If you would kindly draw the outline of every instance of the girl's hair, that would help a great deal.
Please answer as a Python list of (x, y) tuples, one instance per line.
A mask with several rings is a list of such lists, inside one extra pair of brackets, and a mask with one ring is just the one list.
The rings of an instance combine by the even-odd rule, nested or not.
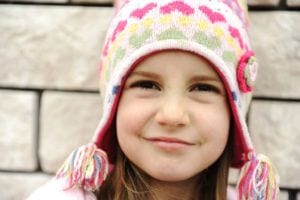
[[(149, 177), (129, 161), (121, 150), (117, 142), (117, 155), (115, 167), (114, 171), (107, 179), (103, 184), (100, 189), (96, 194), (98, 200), (131, 200), (152, 199), (156, 199), (153, 190), (149, 184)], [(202, 172), (199, 176), (199, 195), (201, 199), (210, 200), (226, 200), (227, 192), (227, 185), (229, 169), (231, 163), (232, 151), (233, 135), (231, 130), (225, 150), (217, 161), (207, 169)]]

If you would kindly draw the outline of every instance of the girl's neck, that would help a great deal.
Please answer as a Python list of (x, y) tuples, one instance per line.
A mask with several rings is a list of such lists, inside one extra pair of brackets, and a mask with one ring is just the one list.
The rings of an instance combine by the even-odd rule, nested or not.
[(190, 200), (199, 199), (199, 193), (200, 185), (198, 179), (198, 177), (193, 177), (193, 178), (186, 180), (178, 182), (168, 182), (156, 180), (155, 179), (151, 180), (150, 184), (153, 190), (154, 196), (155, 196), (157, 200)]

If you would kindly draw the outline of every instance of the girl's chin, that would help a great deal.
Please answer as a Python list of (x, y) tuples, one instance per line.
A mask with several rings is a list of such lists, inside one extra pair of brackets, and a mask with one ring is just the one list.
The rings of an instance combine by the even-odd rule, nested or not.
[(186, 174), (178, 173), (172, 173), (172, 171), (167, 171), (169, 172), (163, 173), (161, 172), (156, 174), (152, 173), (152, 175), (150, 174), (147, 175), (154, 181), (163, 182), (167, 182), (169, 183), (174, 182), (172, 183), (180, 182), (184, 182), (188, 180), (196, 179), (199, 175), (200, 174), (193, 175), (195, 174), (188, 175), (190, 174), (184, 173)]

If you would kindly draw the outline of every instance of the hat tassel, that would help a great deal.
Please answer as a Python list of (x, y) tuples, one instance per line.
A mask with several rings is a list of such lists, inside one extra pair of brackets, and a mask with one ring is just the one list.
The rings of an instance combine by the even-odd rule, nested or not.
[(237, 188), (238, 196), (237, 200), (276, 200), (276, 197), (279, 190), (278, 187), (279, 182), (279, 178), (275, 170), (270, 161), (266, 156), (262, 155), (257, 156), (253, 155), (251, 160), (243, 166), (238, 183)]
[(109, 164), (106, 153), (100, 149), (94, 144), (90, 142), (90, 144), (79, 147), (78, 149), (73, 151), (58, 171), (56, 175), (56, 179), (63, 179), (67, 180), (67, 187), (64, 189), (69, 189), (77, 185), (81, 186), (84, 189), (90, 191), (94, 191), (98, 189), (106, 178), (108, 173)]

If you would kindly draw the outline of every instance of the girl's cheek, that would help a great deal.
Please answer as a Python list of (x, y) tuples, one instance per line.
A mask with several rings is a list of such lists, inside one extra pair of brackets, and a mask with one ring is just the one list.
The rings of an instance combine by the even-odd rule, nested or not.
[(132, 98), (131, 96), (123, 96), (121, 100), (120, 101), (117, 114), (117, 123), (118, 123), (124, 128), (129, 129), (132, 131), (137, 131), (145, 122), (149, 116), (153, 107), (150, 102), (136, 98)]

